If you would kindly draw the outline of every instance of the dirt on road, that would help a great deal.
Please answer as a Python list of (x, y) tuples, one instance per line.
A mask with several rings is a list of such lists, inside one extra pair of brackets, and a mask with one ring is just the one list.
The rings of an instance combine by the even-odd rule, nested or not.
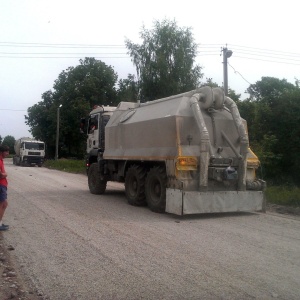
[(40, 291), (36, 291), (33, 287), (32, 289), (30, 282), (25, 277), (20, 274), (18, 265), (11, 254), (14, 250), (14, 246), (8, 245), (5, 241), (4, 232), (0, 232), (0, 295), (0, 299), (3, 300), (13, 299), (28, 300), (39, 300), (46, 299)]
[[(44, 295), (42, 291), (39, 291), (35, 289), (27, 278), (25, 278), (19, 270), (19, 266), (11, 254), (14, 250), (14, 247), (12, 245), (8, 245), (5, 241), (5, 232), (0, 232), (0, 299), (3, 300), (13, 299), (26, 300), (46, 300), (48, 299), (47, 295)], [(272, 204), (267, 204), (267, 214), (276, 214), (279, 216), (298, 219), (300, 222), (300, 207), (296, 208)], [(276, 294), (272, 296), (276, 299)]]

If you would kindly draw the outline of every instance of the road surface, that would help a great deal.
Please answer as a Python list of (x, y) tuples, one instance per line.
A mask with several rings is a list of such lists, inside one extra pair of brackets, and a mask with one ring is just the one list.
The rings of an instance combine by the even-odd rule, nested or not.
[(130, 299), (176, 299), (300, 299), (300, 220), (296, 219), (261, 213), (241, 213), (201, 215), (180, 217), (167, 214), (156, 214), (144, 207), (133, 207), (126, 203), (123, 184), (109, 183), (106, 194), (101, 196), (89, 194), (87, 183), (87, 176), (79, 174), (72, 174), (44, 168), (14, 166), (10, 160), (6, 160), (6, 167), (9, 177), (9, 204), (4, 221), (10, 225), (10, 231), (3, 233), (6, 242), (14, 247), (13, 254), (23, 275), (27, 277), (35, 287), (50, 299), (103, 299), (107, 300)]

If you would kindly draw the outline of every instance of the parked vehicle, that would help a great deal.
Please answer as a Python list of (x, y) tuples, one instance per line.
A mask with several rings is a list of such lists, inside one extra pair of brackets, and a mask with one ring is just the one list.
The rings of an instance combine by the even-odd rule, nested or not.
[(15, 153), (16, 153), (13, 158), (13, 164), (17, 165), (26, 166), (31, 166), (36, 165), (40, 167), (41, 167), (44, 161), (45, 155), (45, 143), (41, 141), (36, 140), (29, 137), (23, 137), (15, 141), (14, 147)]

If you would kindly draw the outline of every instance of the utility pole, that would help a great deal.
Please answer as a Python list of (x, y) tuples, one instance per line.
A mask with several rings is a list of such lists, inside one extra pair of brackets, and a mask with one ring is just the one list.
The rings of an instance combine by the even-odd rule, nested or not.
[(223, 54), (223, 72), (224, 88), (224, 92), (227, 97), (228, 95), (228, 64), (227, 59), (232, 56), (232, 51), (227, 49), (227, 46), (226, 48), (222, 48)]
[(60, 115), (60, 109), (62, 105), (61, 103), (57, 109), (57, 124), (56, 139), (56, 145), (55, 160), (58, 160), (58, 153), (59, 137), (59, 131)]

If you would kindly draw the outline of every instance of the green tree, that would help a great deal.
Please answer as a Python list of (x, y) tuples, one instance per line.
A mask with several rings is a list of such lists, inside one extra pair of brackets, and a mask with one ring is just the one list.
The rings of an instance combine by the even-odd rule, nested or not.
[(85, 137), (80, 134), (79, 126), (80, 118), (86, 116), (93, 106), (97, 104), (108, 105), (115, 105), (117, 102), (117, 92), (115, 87), (117, 82), (117, 76), (112, 67), (94, 58), (86, 58), (83, 60), (79, 60), (80, 64), (75, 67), (70, 67), (66, 70), (62, 71), (54, 82), (53, 91), (47, 91), (42, 96), (42, 100), (28, 109), (28, 116), (26, 116), (26, 124), (30, 127), (33, 137), (37, 138), (46, 142), (47, 146), (47, 155), (53, 157), (55, 153), (56, 137), (57, 121), (58, 109), (60, 105), (60, 117), (59, 152), (60, 156), (69, 156), (82, 157), (84, 153), (84, 149)]
[(286, 91), (296, 88), (292, 83), (288, 83), (286, 79), (280, 79), (272, 77), (262, 77), (262, 79), (254, 84), (251, 84), (247, 90), (247, 91), (250, 95), (250, 100), (253, 101), (260, 101), (268, 103), (271, 105), (273, 101), (277, 102), (276, 101), (280, 95), (281, 96)]
[(280, 79), (269, 77), (263, 77), (262, 80), (250, 86), (248, 90), (250, 97), (245, 104), (248, 108), (248, 114), (251, 121), (250, 140), (252, 139), (257, 146), (261, 161), (267, 167), (266, 174), (272, 181), (280, 183), (287, 182), (300, 184), (300, 179), (298, 174), (300, 166), (300, 160), (298, 154), (300, 150), (300, 89), (296, 82), (295, 86), (284, 79)]
[(136, 80), (134, 75), (130, 74), (129, 74), (127, 78), (128, 79), (120, 79), (118, 83), (118, 85), (117, 98), (119, 102), (123, 101), (134, 102), (137, 100), (138, 100), (138, 81)]
[(209, 86), (213, 88), (215, 87), (219, 87), (219, 86), (215, 81), (214, 83), (212, 78), (206, 78), (206, 82), (201, 83), (200, 86), (201, 87), (205, 86)]
[(9, 151), (12, 155), (13, 154), (15, 153), (14, 149), (15, 139), (13, 136), (7, 135), (9, 136), (4, 137), (3, 141), (3, 145), (7, 145), (9, 147)]
[(140, 99), (143, 101), (148, 101), (184, 92), (195, 88), (199, 86), (202, 77), (201, 68), (199, 65), (194, 66), (195, 60), (197, 53), (197, 45), (195, 42), (190, 28), (179, 28), (176, 21), (165, 20), (161, 21), (154, 21), (154, 28), (148, 31), (143, 25), (140, 36), (143, 41), (141, 45), (134, 43), (127, 38), (125, 41), (126, 46), (137, 71), (139, 82)]
[(39, 140), (44, 141), (47, 146), (46, 152), (46, 156), (50, 157), (54, 156), (55, 152), (56, 132), (56, 128), (57, 108), (55, 104), (54, 94), (50, 89), (42, 94), (42, 101), (39, 102), (31, 107), (29, 107), (27, 111), (28, 115), (25, 116), (25, 123), (30, 126), (30, 131), (33, 137)]
[(33, 137), (40, 140), (44, 141), (48, 141), (49, 132), (51, 132), (54, 130), (53, 125), (54, 112), (53, 108), (53, 103), (54, 101), (53, 96), (53, 92), (49, 90), (42, 94), (42, 101), (39, 102), (31, 107), (29, 107), (27, 111), (28, 115), (25, 116), (25, 123), (30, 126), (30, 131)]

